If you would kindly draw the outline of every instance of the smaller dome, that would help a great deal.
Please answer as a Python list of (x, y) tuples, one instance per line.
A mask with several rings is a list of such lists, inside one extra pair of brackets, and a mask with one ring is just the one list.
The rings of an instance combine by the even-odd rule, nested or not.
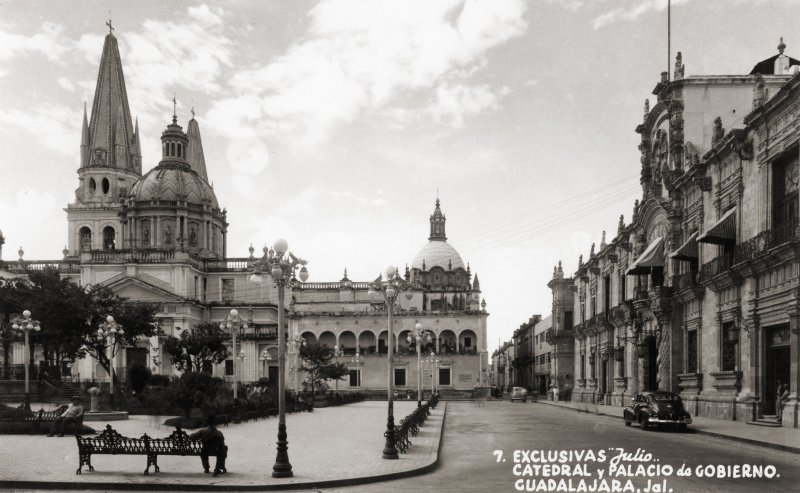
[(412, 268), (421, 269), (424, 261), (426, 271), (433, 267), (437, 266), (446, 270), (451, 266), (453, 270), (459, 268), (464, 269), (465, 265), (460, 255), (457, 250), (445, 241), (437, 240), (431, 240), (417, 254), (412, 263)]
[(163, 162), (151, 170), (135, 183), (131, 191), (133, 201), (148, 201), (152, 200), (173, 201), (183, 201), (194, 204), (210, 203), (212, 207), (218, 209), (219, 205), (214, 192), (208, 183), (204, 180), (187, 164), (172, 162)]

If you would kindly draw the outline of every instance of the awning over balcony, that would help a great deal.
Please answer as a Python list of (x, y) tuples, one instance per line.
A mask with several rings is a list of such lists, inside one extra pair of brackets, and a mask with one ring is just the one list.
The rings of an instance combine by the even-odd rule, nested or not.
[(663, 237), (659, 237), (652, 241), (639, 257), (630, 265), (626, 273), (628, 275), (639, 275), (649, 273), (653, 267), (663, 267), (663, 258), (664, 254)]
[(690, 236), (688, 240), (670, 255), (670, 257), (676, 260), (680, 260), (689, 261), (698, 259), (698, 250), (697, 241), (698, 233), (696, 232)]
[(725, 213), (715, 224), (699, 235), (697, 241), (706, 243), (721, 244), (731, 243), (735, 242), (736, 236), (736, 208), (734, 207)]

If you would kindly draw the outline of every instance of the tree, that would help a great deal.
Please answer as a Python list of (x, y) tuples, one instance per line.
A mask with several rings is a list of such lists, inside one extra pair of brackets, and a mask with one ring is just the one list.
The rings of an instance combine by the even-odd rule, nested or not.
[(179, 377), (172, 378), (170, 384), (170, 394), (176, 405), (185, 412), (186, 417), (190, 417), (191, 409), (195, 407), (200, 407), (207, 411), (221, 405), (225, 399), (226, 393), (226, 387), (225, 382), (221, 379), (202, 372), (185, 372)]
[(108, 351), (111, 340), (98, 338), (97, 331), (101, 324), (105, 322), (108, 315), (112, 316), (117, 324), (123, 327), (124, 335), (117, 338), (118, 347), (135, 346), (141, 337), (147, 338), (164, 334), (159, 326), (156, 314), (159, 308), (159, 304), (130, 301), (113, 293), (109, 288), (102, 286), (93, 286), (87, 291), (91, 300), (88, 321), (82, 335), (82, 347), (78, 353), (78, 357), (83, 358), (88, 356), (94, 358), (106, 371), (110, 372), (110, 355)]
[(34, 319), (40, 322), (42, 330), (38, 333), (31, 333), (32, 338), (31, 351), (36, 343), (42, 346), (46, 362), (50, 365), (60, 369), (62, 362), (72, 363), (79, 356), (85, 333), (88, 329), (87, 321), (91, 312), (91, 298), (85, 289), (67, 278), (61, 278), (57, 269), (50, 268), (40, 271), (28, 271), (29, 289), (25, 290), (24, 308), (30, 310)]
[(326, 345), (318, 342), (308, 342), (301, 346), (299, 354), (302, 361), (300, 369), (308, 374), (307, 380), (309, 385), (313, 392), (316, 392), (320, 384), (325, 381), (333, 379), (340, 380), (349, 373), (346, 365), (332, 360), (334, 357), (334, 350)]
[(9, 374), (10, 366), (10, 360), (9, 356), (11, 343), (14, 336), (11, 329), (12, 322), (11, 318), (13, 314), (19, 314), (25, 309), (23, 307), (24, 301), (28, 299), (30, 286), (26, 280), (21, 278), (0, 278), (0, 338), (2, 338), (3, 356), (3, 367), (5, 376)]
[(226, 359), (228, 354), (227, 349), (224, 343), (226, 339), (226, 333), (215, 323), (205, 322), (198, 325), (192, 330), (183, 331), (179, 337), (169, 336), (163, 344), (164, 349), (171, 357), (172, 364), (180, 371), (200, 371), (208, 365), (220, 363)]

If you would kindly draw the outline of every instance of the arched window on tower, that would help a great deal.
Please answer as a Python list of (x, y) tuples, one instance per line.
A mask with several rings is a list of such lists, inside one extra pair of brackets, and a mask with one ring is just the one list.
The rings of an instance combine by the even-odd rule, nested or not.
[(110, 226), (106, 226), (103, 230), (103, 250), (115, 250), (115, 232), (114, 228)]
[(90, 178), (88, 186), (90, 195), (92, 195), (95, 193), (97, 185), (96, 184), (96, 180), (95, 182), (94, 178)]
[(102, 191), (104, 195), (108, 195), (110, 188), (110, 183), (108, 179), (107, 178), (103, 178), (101, 183), (102, 185)]
[(91, 239), (92, 233), (90, 227), (85, 226), (79, 229), (79, 249), (87, 251), (91, 249)]

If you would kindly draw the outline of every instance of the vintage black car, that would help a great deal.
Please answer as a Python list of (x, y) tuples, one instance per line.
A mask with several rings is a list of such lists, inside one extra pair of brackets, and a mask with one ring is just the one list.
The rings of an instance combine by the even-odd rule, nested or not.
[(642, 429), (646, 430), (655, 425), (671, 425), (683, 430), (692, 422), (690, 413), (685, 410), (680, 396), (674, 393), (665, 391), (648, 391), (635, 395), (632, 405), (624, 408), (623, 415), (626, 427), (635, 422), (639, 423)]

